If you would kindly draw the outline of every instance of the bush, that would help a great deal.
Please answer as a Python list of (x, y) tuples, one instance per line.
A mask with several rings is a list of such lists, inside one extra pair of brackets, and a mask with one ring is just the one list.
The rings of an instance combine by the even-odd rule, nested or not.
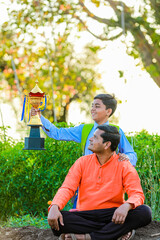
[(132, 137), (128, 137), (133, 146), (134, 149), (137, 154), (137, 156), (138, 160), (136, 165), (136, 169), (140, 177), (142, 186), (144, 192), (145, 198), (145, 203), (151, 207), (152, 211), (152, 215), (154, 219), (160, 219), (160, 210), (159, 206), (160, 200), (160, 150), (160, 136), (156, 134), (152, 135), (151, 135), (146, 131), (144, 130), (139, 133), (137, 133)]
[(69, 169), (74, 162), (78, 158), (82, 155), (81, 150), (79, 144), (74, 142), (60, 141), (56, 141), (47, 137), (45, 140), (45, 145), (46, 151), (33, 151), (23, 150), (24, 143), (20, 142), (16, 144), (10, 144), (10, 142), (5, 142), (5, 149), (1, 151), (0, 172), (0, 194), (1, 198), (0, 203), (0, 209), (1, 215), (5, 218), (9, 216), (19, 215), (24, 214), (36, 214), (47, 213), (48, 201), (51, 200), (62, 183)]
[[(79, 144), (72, 142), (56, 141), (47, 137), (45, 140), (45, 145), (46, 151), (23, 151), (24, 144), (23, 142), (13, 143), (10, 138), (0, 142), (1, 151), (0, 166), (0, 207), (1, 217), (5, 219), (10, 216), (24, 215), (28, 214), (40, 216), (42, 214), (46, 215), (48, 206), (47, 202), (52, 199), (58, 189), (61, 185), (70, 167), (75, 161), (75, 160), (81, 156), (81, 150)], [(159, 219), (160, 212), (159, 208), (160, 196), (160, 175), (159, 171), (160, 167), (160, 136), (156, 135), (150, 135), (145, 131), (138, 133), (133, 137), (127, 137), (133, 146), (135, 151), (137, 152), (138, 160), (136, 168), (141, 179), (142, 185), (146, 198), (145, 203), (152, 207), (153, 219)], [(70, 203), (67, 207), (68, 208), (72, 207)], [(59, 126), (63, 126), (60, 123)]]

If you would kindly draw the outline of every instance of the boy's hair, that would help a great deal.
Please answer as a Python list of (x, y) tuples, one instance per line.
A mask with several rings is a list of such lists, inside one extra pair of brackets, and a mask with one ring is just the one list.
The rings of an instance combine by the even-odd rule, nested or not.
[(109, 94), (99, 94), (95, 96), (94, 99), (100, 99), (106, 107), (106, 109), (107, 109), (111, 108), (112, 110), (112, 112), (110, 116), (114, 113), (117, 107), (117, 99), (116, 101), (114, 94), (113, 96)]
[(110, 147), (112, 151), (115, 151), (117, 148), (120, 141), (120, 137), (121, 137), (119, 132), (117, 128), (114, 126), (109, 125), (105, 124), (101, 124), (103, 125), (96, 126), (98, 127), (96, 128), (101, 130), (105, 132), (101, 134), (101, 136), (103, 139), (103, 143), (109, 141), (111, 142), (111, 146)]

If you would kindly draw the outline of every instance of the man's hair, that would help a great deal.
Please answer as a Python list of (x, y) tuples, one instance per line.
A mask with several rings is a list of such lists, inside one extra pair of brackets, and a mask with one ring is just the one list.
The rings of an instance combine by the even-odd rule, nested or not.
[(105, 132), (101, 134), (101, 136), (103, 139), (103, 143), (109, 141), (111, 142), (111, 146), (110, 147), (112, 151), (115, 151), (118, 146), (118, 145), (120, 141), (120, 137), (121, 137), (119, 132), (117, 128), (114, 126), (109, 125), (105, 124), (104, 124), (97, 126), (97, 129), (99, 129)]
[(114, 94), (113, 96), (109, 94), (99, 94), (95, 96), (94, 99), (100, 99), (106, 107), (106, 109), (107, 109), (111, 108), (112, 110), (112, 112), (110, 116), (114, 113), (117, 107), (117, 99), (116, 101)]

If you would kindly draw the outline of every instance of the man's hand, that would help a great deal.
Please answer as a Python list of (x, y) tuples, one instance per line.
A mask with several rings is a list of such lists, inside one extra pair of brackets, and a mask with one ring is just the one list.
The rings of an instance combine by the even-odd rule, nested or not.
[(61, 225), (64, 225), (63, 221), (63, 217), (60, 211), (59, 210), (57, 205), (52, 205), (52, 207), (50, 209), (48, 216), (48, 223), (51, 227), (51, 228), (56, 230), (59, 231), (59, 227), (58, 220), (59, 220)]
[(35, 109), (34, 107), (31, 107), (31, 113), (30, 111), (31, 115), (32, 116), (36, 116), (34, 115), (38, 114), (40, 118), (41, 114), (41, 113), (39, 109)]
[(117, 154), (119, 155), (119, 159), (117, 160), (122, 161), (129, 161), (129, 158), (126, 154), (122, 153)]
[(122, 224), (124, 223), (129, 210), (133, 209), (132, 208), (132, 204), (128, 203), (125, 203), (123, 204), (115, 210), (115, 211), (112, 218), (112, 222), (114, 222), (116, 224)]

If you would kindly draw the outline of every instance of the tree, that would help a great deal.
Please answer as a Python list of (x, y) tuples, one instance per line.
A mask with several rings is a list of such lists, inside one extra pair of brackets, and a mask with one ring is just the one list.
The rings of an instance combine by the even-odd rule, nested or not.
[[(85, 29), (89, 32), (95, 37), (103, 41), (113, 40), (119, 37), (123, 34), (127, 36), (131, 33), (132, 37), (132, 46), (128, 46), (128, 54), (132, 55), (134, 58), (138, 58), (143, 62), (144, 67), (153, 79), (160, 88), (160, 40), (160, 13), (159, 15), (160, 7), (160, 1), (156, 0), (145, 0), (134, 3), (138, 6), (137, 7), (133, 6), (131, 7), (121, 1), (111, 0), (89, 0), (91, 1), (78, 0), (77, 2), (73, 1), (70, 5), (70, 12), (66, 7), (68, 1), (63, 1), (64, 16), (68, 14), (72, 14), (72, 17), (76, 19), (83, 30)], [(103, 18), (97, 15), (86, 6), (88, 2), (94, 4), (97, 8), (101, 7), (105, 8), (109, 6), (113, 11), (114, 13), (112, 18)], [(97, 22), (102, 25), (104, 30), (103, 33), (98, 35), (96, 32), (91, 31), (87, 21), (91, 19)], [(125, 25), (121, 24), (123, 12), (125, 17)], [(86, 15), (83, 14), (86, 13)]]
[[(82, 54), (77, 55), (70, 40), (71, 38), (70, 33), (72, 30), (72, 26), (69, 21), (63, 21), (61, 14), (60, 2), (54, 1), (18, 0), (16, 2), (11, 0), (11, 4), (8, 9), (9, 20), (2, 25), (0, 36), (0, 68), (3, 72), (3, 76), (8, 82), (13, 92), (18, 94), (14, 72), (11, 64), (12, 58), (14, 61), (22, 94), (27, 94), (35, 85), (35, 80), (39, 80), (39, 87), (49, 96), (51, 96), (54, 90), (54, 94), (56, 109), (56, 114), (59, 121), (66, 121), (67, 112), (71, 102), (77, 100), (91, 102), (96, 91), (102, 87), (96, 82), (100, 77), (95, 68), (99, 61), (97, 53), (101, 48), (90, 44), (86, 46)], [(47, 110), (45, 113), (52, 122), (53, 120), (53, 111), (51, 98), (49, 98)], [(51, 76), (53, 80), (53, 85), (52, 87)]]

